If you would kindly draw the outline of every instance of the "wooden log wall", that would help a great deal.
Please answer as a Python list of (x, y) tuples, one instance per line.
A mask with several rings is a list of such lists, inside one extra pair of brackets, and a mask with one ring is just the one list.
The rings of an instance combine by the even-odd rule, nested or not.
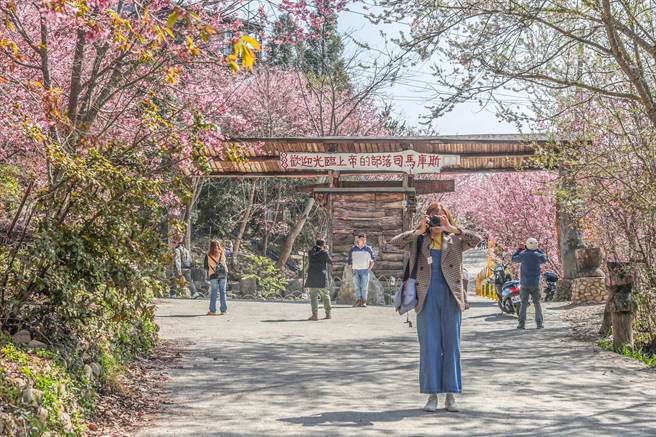
[(405, 194), (401, 193), (367, 193), (365, 194), (333, 194), (333, 212), (332, 241), (333, 275), (336, 285), (340, 286), (349, 251), (359, 233), (365, 233), (367, 237), (367, 244), (373, 248), (377, 256), (373, 271), (379, 279), (385, 279), (393, 276), (398, 278), (402, 275), (404, 266), (404, 252), (395, 249), (383, 244), (404, 230), (403, 215)]

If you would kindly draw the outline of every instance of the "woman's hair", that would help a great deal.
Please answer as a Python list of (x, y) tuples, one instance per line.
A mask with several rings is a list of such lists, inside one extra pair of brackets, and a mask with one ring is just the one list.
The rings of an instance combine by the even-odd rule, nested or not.
[(315, 245), (321, 247), (325, 246), (325, 241), (322, 239), (317, 239), (315, 243)]
[(437, 202), (432, 202), (428, 207), (425, 214), (429, 215), (434, 212), (438, 211), (442, 211), (452, 225), (456, 226), (456, 222), (453, 216), (447, 207), (441, 203)]
[(224, 249), (220, 242), (217, 240), (212, 240), (210, 243), (209, 249), (208, 251), (208, 255), (216, 259), (217, 258), (223, 258), (224, 253)]

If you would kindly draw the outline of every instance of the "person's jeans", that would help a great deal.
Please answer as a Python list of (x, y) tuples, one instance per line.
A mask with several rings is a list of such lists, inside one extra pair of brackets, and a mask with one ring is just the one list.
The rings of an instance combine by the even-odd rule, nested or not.
[[(182, 274), (185, 279), (187, 286), (190, 290), (192, 296), (198, 293), (194, 282), (192, 278), (191, 271), (190, 269), (183, 269)], [(174, 298), (177, 294), (177, 290), (178, 282), (177, 277), (173, 277), (171, 281), (170, 292), (170, 296)]]
[(327, 289), (323, 288), (309, 288), (310, 295), (311, 299), (311, 308), (313, 313), (316, 313), (318, 310), (318, 296), (321, 295), (322, 300), (324, 308), (328, 315), (331, 311), (331, 301), (330, 296)]
[(357, 269), (353, 271), (353, 279), (355, 290), (355, 299), (360, 300), (367, 301), (367, 297), (369, 278), (369, 269)]
[(226, 294), (226, 278), (222, 279), (210, 279), (210, 311), (214, 313), (217, 311), (216, 305), (217, 297), (217, 291), (220, 295), (220, 310), (223, 314), (227, 311)]
[(519, 325), (524, 326), (526, 319), (529, 295), (535, 307), (535, 320), (537, 326), (543, 326), (543, 318), (540, 300), (540, 290), (539, 286), (522, 286), (520, 292), (521, 302), (519, 318)]

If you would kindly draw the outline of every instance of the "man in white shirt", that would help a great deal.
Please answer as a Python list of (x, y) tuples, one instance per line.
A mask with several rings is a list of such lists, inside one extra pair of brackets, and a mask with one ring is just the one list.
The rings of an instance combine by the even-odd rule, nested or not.
[(374, 264), (375, 256), (371, 247), (366, 244), (366, 235), (362, 233), (357, 236), (357, 242), (350, 250), (348, 256), (348, 264), (351, 266), (353, 274), (353, 280), (355, 288), (355, 296), (356, 300), (353, 307), (367, 307), (367, 297), (369, 278), (369, 273), (372, 269)]

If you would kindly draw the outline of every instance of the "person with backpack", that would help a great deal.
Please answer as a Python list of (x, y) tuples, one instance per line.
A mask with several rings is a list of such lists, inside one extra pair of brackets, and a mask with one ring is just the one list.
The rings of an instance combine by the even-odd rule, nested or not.
[(227, 311), (226, 292), (226, 287), (228, 271), (227, 267), (225, 250), (218, 240), (212, 240), (210, 244), (209, 249), (204, 259), (204, 266), (210, 282), (210, 305), (207, 315), (217, 315), (217, 310), (216, 305), (218, 293), (220, 297), (220, 315), (224, 315)]
[(193, 260), (190, 252), (184, 245), (182, 240), (176, 240), (175, 245), (174, 256), (172, 269), (173, 271), (173, 276), (170, 287), (170, 297), (176, 299), (177, 295), (178, 282), (184, 277), (188, 288), (190, 289), (191, 297), (194, 299), (201, 297), (197, 290), (191, 274), (191, 270), (193, 266)]
[(417, 313), (417, 330), (420, 349), (419, 381), (420, 393), (429, 394), (424, 410), (430, 412), (437, 411), (439, 394), (446, 393), (445, 409), (450, 412), (459, 411), (454, 395), (462, 392), (461, 364), (460, 359), (460, 329), (463, 311), (469, 307), (466, 291), (463, 287), (463, 252), (477, 246), (481, 238), (473, 232), (461, 229), (455, 222), (453, 217), (445, 206), (436, 202), (430, 204), (415, 230), (408, 231), (391, 238), (390, 244), (408, 250), (408, 271), (413, 272), (408, 276), (415, 280), (417, 301), (415, 309)]
[(308, 320), (314, 321), (318, 320), (318, 295), (321, 295), (322, 300), (326, 316), (325, 319), (331, 319), (331, 299), (327, 288), (328, 284), (328, 271), (327, 264), (333, 264), (325, 242), (323, 239), (317, 239), (314, 247), (308, 253), (309, 261), (305, 286), (309, 291), (311, 302), (312, 315)]
[(537, 330), (544, 328), (544, 323), (540, 300), (540, 289), (541, 265), (547, 262), (548, 258), (546, 254), (538, 248), (540, 243), (534, 238), (529, 238), (524, 245), (520, 246), (516, 252), (512, 257), (512, 261), (516, 263), (521, 263), (520, 276), (520, 295), (521, 299), (519, 321), (517, 329), (525, 329), (526, 314), (528, 305), (529, 295), (535, 307), (535, 318)]

